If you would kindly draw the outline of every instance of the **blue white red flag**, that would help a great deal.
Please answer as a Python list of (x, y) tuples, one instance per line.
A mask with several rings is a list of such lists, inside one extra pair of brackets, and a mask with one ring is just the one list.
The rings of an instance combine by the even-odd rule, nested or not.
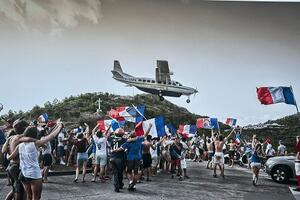
[(148, 129), (150, 124), (152, 124), (152, 127), (150, 131), (149, 135), (152, 135), (152, 137), (162, 137), (166, 134), (165, 129), (164, 122), (164, 118), (161, 116), (154, 118), (144, 121), (139, 122), (136, 126), (135, 128), (135, 132), (137, 136), (142, 136)]
[(238, 131), (235, 136), (235, 138), (234, 143), (239, 144), (241, 143), (241, 135)]
[(115, 130), (124, 126), (125, 125), (125, 121), (118, 122), (117, 120), (113, 119), (111, 120), (101, 120), (97, 122), (99, 125), (99, 130), (103, 132), (107, 130), (110, 125), (111, 125), (111, 131), (115, 131)]
[(279, 103), (284, 103), (294, 105), (296, 105), (296, 103), (294, 95), (291, 87), (259, 87), (261, 88), (257, 88), (257, 94), (258, 98), (261, 103), (262, 104), (267, 105)]
[(170, 123), (166, 125), (165, 124), (165, 129), (166, 135), (169, 135), (167, 136), (172, 135), (176, 134), (176, 130), (177, 131), (175, 127)]
[(189, 137), (193, 137), (197, 131), (197, 129), (196, 125), (184, 125), (183, 130), (183, 132), (181, 133), (188, 135)]
[(143, 106), (131, 107), (128, 106), (124, 107), (118, 107), (115, 109), (111, 109), (111, 111), (109, 111), (109, 115), (112, 119), (116, 119), (118, 121), (125, 121), (137, 123), (143, 120), (143, 118), (145, 110), (145, 106), (141, 105)]
[(47, 123), (49, 119), (48, 115), (49, 114), (45, 113), (43, 114), (38, 117), (38, 121), (41, 123)]
[(230, 126), (235, 126), (237, 122), (237, 119), (231, 118), (227, 118), (225, 124), (229, 125)]
[(76, 134), (82, 132), (82, 128), (80, 127), (76, 128), (72, 131)]

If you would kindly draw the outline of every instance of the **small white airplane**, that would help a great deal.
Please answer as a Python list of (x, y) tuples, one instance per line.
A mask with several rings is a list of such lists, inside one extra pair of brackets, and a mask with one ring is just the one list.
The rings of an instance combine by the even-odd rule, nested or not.
[(180, 83), (176, 81), (172, 81), (170, 76), (174, 74), (170, 72), (169, 68), (168, 61), (158, 60), (156, 70), (156, 78), (154, 79), (149, 78), (135, 77), (128, 74), (124, 73), (118, 60), (114, 60), (114, 67), (112, 71), (113, 77), (116, 80), (126, 84), (129, 86), (133, 86), (144, 92), (156, 95), (158, 95), (161, 101), (164, 101), (164, 96), (177, 97), (184, 95), (188, 96), (187, 103), (190, 103), (190, 96), (199, 92), (196, 89), (189, 87), (184, 86)]

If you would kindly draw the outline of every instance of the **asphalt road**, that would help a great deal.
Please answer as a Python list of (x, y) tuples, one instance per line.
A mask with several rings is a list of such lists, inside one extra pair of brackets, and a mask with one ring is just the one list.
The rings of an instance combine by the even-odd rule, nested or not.
[[(219, 176), (217, 178), (213, 178), (211, 170), (205, 169), (205, 163), (200, 163), (188, 162), (188, 172), (191, 179), (180, 181), (176, 179), (171, 179), (171, 175), (162, 173), (155, 177), (153, 177), (151, 182), (145, 182), (138, 184), (136, 192), (128, 192), (127, 189), (123, 189), (122, 193), (114, 193), (111, 181), (104, 183), (94, 183), (90, 182), (91, 177), (88, 173), (85, 183), (73, 183), (74, 175), (62, 176), (57, 176), (49, 177), (49, 183), (43, 185), (42, 199), (52, 200), (63, 199), (119, 199), (126, 199), (130, 200), (137, 199), (145, 200), (168, 199), (174, 200), (175, 199), (206, 199), (245, 199), (284, 200), (295, 199), (289, 189), (289, 184), (285, 185), (274, 183), (266, 174), (262, 173), (257, 186), (253, 186), (251, 178), (252, 176), (250, 171), (246, 169), (238, 167), (230, 168), (226, 166), (225, 177), (224, 179)], [(0, 199), (3, 199), (11, 187), (6, 186), (6, 179), (0, 179)], [(126, 180), (123, 182), (127, 185), (128, 181)]]

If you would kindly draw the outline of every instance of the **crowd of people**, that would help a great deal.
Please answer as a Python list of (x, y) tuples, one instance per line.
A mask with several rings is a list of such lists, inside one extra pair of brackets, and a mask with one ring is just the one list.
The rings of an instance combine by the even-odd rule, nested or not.
[(35, 121), (29, 123), (23, 120), (16, 120), (15, 122), (11, 122), (1, 128), (0, 139), (2, 148), (1, 159), (2, 166), (7, 168), (7, 172), (12, 189), (7, 195), (5, 199), (41, 199), (42, 185), (48, 182), (48, 174), (53, 164), (76, 166), (75, 185), (79, 180), (79, 175), (82, 168), (82, 183), (86, 181), (87, 166), (92, 168), (92, 177), (89, 181), (98, 182), (97, 177), (103, 183), (110, 179), (111, 173), (115, 192), (119, 192), (124, 186), (123, 178), (125, 174), (128, 179), (128, 191), (135, 191), (137, 183), (143, 180), (149, 181), (161, 172), (170, 173), (170, 178), (178, 177), (179, 182), (189, 178), (187, 168), (187, 160), (198, 162), (207, 161), (206, 168), (213, 170), (212, 176), (217, 178), (217, 167), (219, 168), (221, 177), (225, 178), (225, 161), (232, 168), (236, 162), (241, 162), (251, 168), (253, 173), (253, 185), (257, 184), (258, 176), (263, 160), (278, 155), (287, 155), (286, 147), (280, 141), (276, 152), (272, 146), (270, 140), (263, 142), (254, 135), (251, 141), (238, 139), (242, 133), (242, 127), (233, 128), (227, 137), (212, 129), (210, 136), (201, 135), (197, 133), (192, 137), (179, 133), (158, 138), (153, 138), (150, 134), (152, 123), (144, 135), (137, 136), (134, 130), (126, 130), (119, 128), (114, 131), (109, 126), (105, 131), (99, 130), (99, 123), (91, 130), (87, 123), (82, 127), (68, 130), (59, 119), (51, 126)]

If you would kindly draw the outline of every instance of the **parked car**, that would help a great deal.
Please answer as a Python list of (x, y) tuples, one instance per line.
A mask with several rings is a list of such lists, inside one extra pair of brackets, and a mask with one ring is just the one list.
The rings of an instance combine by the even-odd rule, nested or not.
[(266, 173), (270, 175), (275, 182), (282, 183), (286, 183), (290, 178), (294, 178), (296, 176), (295, 173), (295, 156), (277, 156), (279, 157), (275, 157), (269, 158), (265, 164), (265, 169)]

